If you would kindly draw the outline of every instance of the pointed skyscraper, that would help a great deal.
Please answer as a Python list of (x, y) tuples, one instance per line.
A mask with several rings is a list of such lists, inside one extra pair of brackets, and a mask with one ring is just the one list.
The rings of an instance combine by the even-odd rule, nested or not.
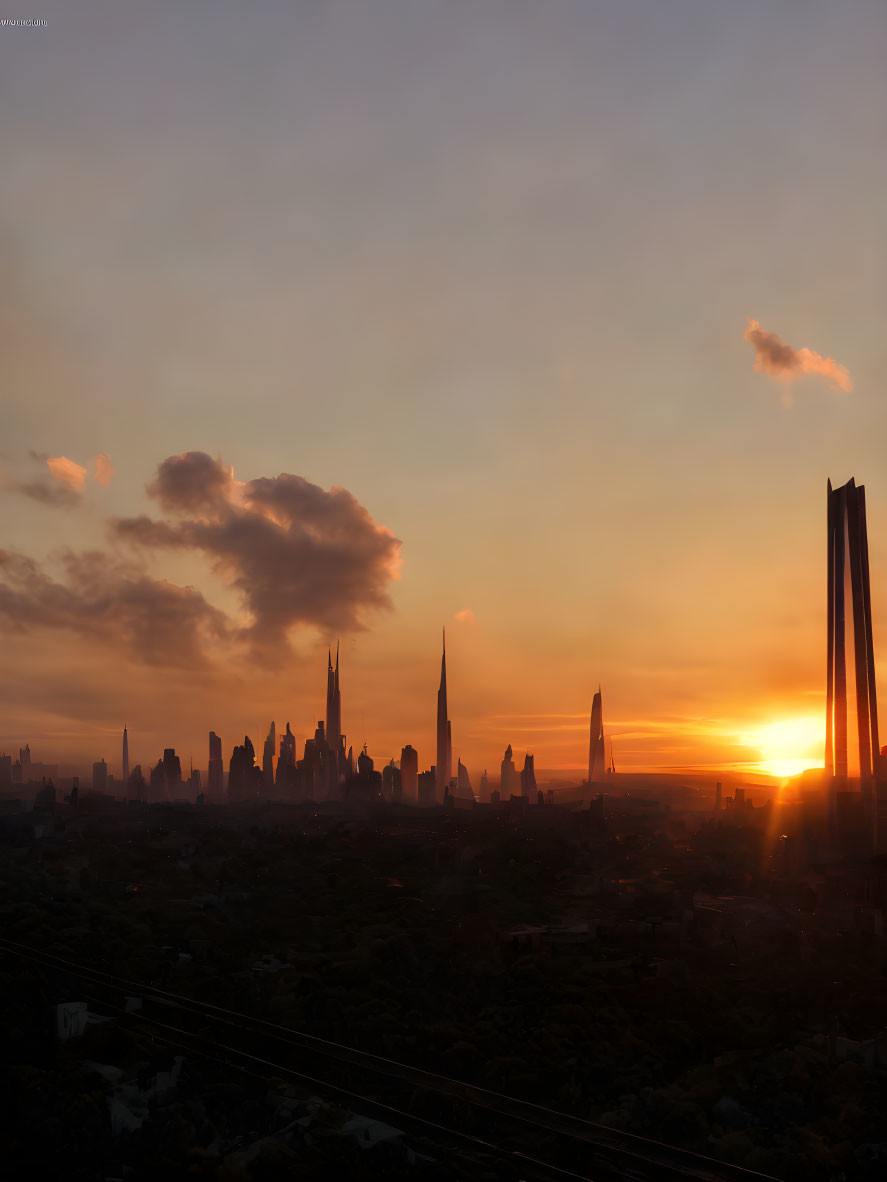
[(325, 772), (327, 798), (335, 797), (339, 786), (348, 775), (344, 744), (344, 737), (341, 732), (341, 695), (339, 675), (339, 645), (337, 641), (337, 655), (334, 669), (330, 650), (328, 658), (328, 670), (325, 736), (329, 749), (328, 761)]
[(122, 779), (125, 786), (128, 781), (130, 773), (130, 769), (127, 726), (124, 726), (122, 750)]
[(606, 772), (606, 758), (603, 731), (602, 716), (602, 697), (600, 687), (593, 699), (590, 722), (590, 739), (589, 748), (588, 783), (598, 782), (604, 779)]
[(451, 775), (451, 732), (448, 716), (446, 671), (445, 632), (444, 628), (440, 684), (437, 701), (436, 749), (437, 758), (436, 769), (436, 792), (438, 801), (442, 801), (449, 784)]
[(263, 783), (263, 791), (266, 797), (270, 797), (274, 786), (274, 760), (276, 745), (276, 727), (272, 719), (269, 732), (264, 744), (263, 753), (262, 777)]
[(461, 797), (468, 799), (474, 800), (474, 794), (467, 767), (459, 759), (457, 762), (457, 794)]
[(325, 721), (326, 735), (331, 734), (331, 726), (334, 710), (334, 698), (335, 686), (334, 675), (331, 656), (331, 648), (328, 651), (328, 668)]
[(339, 674), (339, 644), (337, 640), (337, 655), (334, 673), (333, 688), (333, 711), (327, 725), (327, 737), (331, 747), (338, 747), (342, 737), (341, 728), (341, 696)]

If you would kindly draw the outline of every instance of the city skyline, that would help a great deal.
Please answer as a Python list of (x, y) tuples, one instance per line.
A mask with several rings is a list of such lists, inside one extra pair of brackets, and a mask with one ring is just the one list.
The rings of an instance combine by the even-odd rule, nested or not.
[[(841, 545), (849, 548), (846, 569), (847, 595), (853, 597), (853, 624), (865, 605), (865, 620), (860, 627), (850, 627), (856, 649), (857, 689), (862, 685), (864, 692), (872, 697), (872, 737), (877, 743), (876, 694), (874, 679), (874, 650), (869, 573), (869, 559), (866, 532), (864, 490), (855, 488), (852, 478), (846, 486), (833, 492), (830, 479), (828, 483), (829, 502), (828, 519), (829, 541), (828, 628), (833, 629), (836, 610), (833, 601), (837, 595), (841, 622), (843, 616), (844, 590), (835, 591), (834, 567), (844, 574), (844, 558), (835, 556), (834, 536), (837, 530)], [(757, 761), (746, 760), (695, 765), (697, 770), (744, 770), (784, 778), (805, 769), (828, 765), (832, 748), (832, 725), (829, 714), (833, 696), (844, 702), (843, 711), (846, 716), (846, 690), (834, 691), (834, 678), (843, 679), (843, 627), (841, 623), (840, 641), (830, 640), (826, 713), (829, 718), (825, 731), (825, 758), (815, 756), (814, 747), (822, 745), (820, 722), (815, 716), (771, 725), (770, 730), (777, 732), (768, 740), (765, 727), (758, 736), (746, 735), (740, 739), (746, 745), (760, 742), (762, 758)], [(205, 506), (206, 488), (220, 482), (233, 488), (244, 487), (234, 480), (232, 472), (202, 453), (189, 453), (165, 461), (159, 468), (158, 480), (149, 491), (167, 504), (176, 496)], [(341, 729), (341, 696), (339, 686), (339, 662), (341, 641), (337, 640), (335, 669), (330, 646), (327, 651), (327, 678), (325, 710), (319, 726), (326, 726), (326, 736), (336, 753), (331, 774), (334, 782), (341, 777), (338, 766), (345, 766), (344, 736)], [(451, 783), (453, 767), (452, 724), (449, 718), (446, 661), (446, 630), (444, 626), (435, 729), (435, 767), (444, 766), (443, 775), (438, 777), (442, 787)], [(609, 732), (610, 747), (608, 756), (602, 725), (600, 686), (591, 705), (591, 736), (588, 751), (587, 782), (599, 781), (613, 763), (613, 728)], [(114, 520), (113, 528), (121, 532), (151, 530), (154, 524), (143, 518)], [(268, 780), (270, 763), (276, 756), (275, 723), (273, 719), (261, 763)], [(629, 748), (628, 770), (694, 770), (693, 766), (675, 765), (662, 767), (634, 766)], [(469, 625), (467, 635), (471, 635), (475, 623), (472, 612), (456, 612), (453, 618), (457, 623)], [(575, 771), (580, 764), (575, 760), (545, 768), (548, 772)], [(489, 749), (479, 754), (475, 748), (476, 776), (480, 775), (481, 762), (486, 772)], [(775, 753), (780, 745), (793, 748), (791, 756), (780, 750), (769, 759), (766, 745), (769, 740)], [(124, 765), (129, 763), (127, 734), (124, 726)], [(277, 481), (253, 482), (267, 486), (298, 478), (279, 477)], [(527, 733), (520, 721), (530, 716), (517, 716), (516, 733)], [(834, 673), (836, 645), (840, 653), (839, 673)], [(532, 742), (517, 745), (520, 751), (529, 755)], [(458, 760), (461, 774), (470, 775), (460, 756)], [(385, 759), (395, 760), (397, 743)], [(845, 721), (843, 747), (846, 766), (846, 725)], [(554, 729), (577, 730), (582, 728), (560, 725)], [(313, 721), (308, 723), (307, 730), (309, 737), (314, 728)], [(858, 556), (861, 536), (864, 560)], [(865, 742), (860, 730), (860, 756)], [(617, 720), (615, 734), (621, 737), (620, 724)], [(193, 762), (193, 748), (189, 742), (187, 749)], [(281, 633), (285, 648), (289, 640), (285, 633)], [(5, 556), (14, 565), (18, 556)], [(273, 500), (276, 490), (272, 489), (266, 496)], [(259, 494), (246, 493), (246, 504), (250, 504), (249, 497)], [(470, 719), (466, 731), (474, 734)], [(62, 762), (55, 751), (55, 764)], [(620, 765), (625, 752), (620, 748)], [(361, 718), (365, 720), (365, 712), (360, 709)], [(860, 651), (863, 655), (862, 666), (859, 661)], [(840, 500), (841, 510), (834, 507)], [(365, 748), (367, 735), (361, 741)], [(378, 531), (387, 538), (387, 531)]]
[[(200, 751), (206, 726), (261, 742), (272, 717), (312, 734), (316, 662), (338, 635), (349, 673), (353, 736), (396, 758), (406, 737), (422, 752), (437, 741), (423, 701), (438, 664), (431, 638), (444, 621), (450, 631), (451, 724), (472, 780), (511, 743), (546, 768), (583, 768), (588, 702), (601, 681), (619, 769), (756, 766), (784, 772), (821, 760), (821, 530), (811, 509), (825, 479), (866, 473), (875, 644), (887, 619), (887, 552), (879, 543), (887, 489), (880, 462), (887, 410), (881, 397), (884, 227), (877, 195), (885, 188), (883, 14), (862, 0), (833, 11), (757, 3), (714, 17), (702, 0), (631, 10), (563, 2), (558, 19), (542, 25), (529, 7), (454, 3), (412, 16), (402, 0), (275, 13), (273, 39), (221, 6), (210, 29), (192, 12), (170, 25), (145, 10), (119, 17), (107, 52), (102, 5), (48, 3), (46, 27), (3, 39), (4, 173), (0, 181), (0, 233), (10, 294), (1, 334), (9, 377), (0, 485), (5, 509), (0, 604), (0, 749), (39, 746), (44, 758), (90, 763), (117, 748), (120, 724), (140, 718), (139, 747)], [(178, 456), (206, 456), (216, 499), (197, 504), (166, 479)], [(278, 596), (267, 572), (276, 546), (284, 579)], [(262, 81), (245, 95), (231, 80), (248, 74)], [(289, 539), (296, 504), (306, 528)]]
[[(824, 755), (822, 764), (829, 787), (832, 817), (860, 795), (877, 831), (880, 797), (875, 785), (883, 756), (879, 738), (865, 489), (852, 479), (836, 489), (827, 479), (827, 618), (826, 709), (822, 727)], [(335, 667), (328, 647), (324, 714), (305, 741), (303, 758), (298, 758), (298, 739), (287, 720), (278, 754), (276, 719), (272, 719), (260, 761), (248, 735), (233, 748), (228, 777), (224, 774), (221, 737), (210, 730), (206, 779), (202, 782), (189, 754), (190, 774), (186, 786), (191, 795), (205, 791), (211, 800), (268, 799), (339, 799), (355, 776), (369, 784), (375, 767), (365, 738), (357, 761), (343, 729), (340, 672), (340, 645), (337, 640)], [(484, 766), (480, 796), (473, 792), (469, 769), (457, 753), (457, 776), (453, 775), (452, 725), (449, 716), (446, 656), (446, 631), (443, 627), (435, 723), (435, 763), (421, 775), (431, 792), (426, 800), (419, 789), (419, 755), (409, 742), (402, 748), (400, 761), (391, 754), (383, 772), (374, 773), (386, 799), (401, 795), (401, 766), (403, 761), (408, 789), (404, 801), (441, 804), (451, 795), (481, 800), (492, 786)], [(615, 769), (612, 734), (608, 756), (600, 684), (590, 707), (586, 788), (606, 782)], [(532, 799), (536, 792), (535, 755), (527, 749), (523, 770), (518, 773), (509, 741), (500, 766), (498, 790), (504, 800), (513, 794)], [(2, 754), (4, 777), (19, 785), (59, 776), (59, 764), (32, 763), (28, 742), (13, 766), (11, 755)], [(151, 772), (150, 787), (155, 799), (168, 797), (167, 784), (184, 785), (176, 748), (164, 748), (164, 757)], [(144, 793), (149, 787), (138, 763), (131, 781), (128, 728), (123, 725), (120, 786), (125, 793), (139, 785)], [(102, 791), (113, 781), (113, 770), (103, 758), (93, 764), (92, 786)], [(803, 768), (765, 768), (767, 774), (785, 780)], [(194, 457), (178, 457), (175, 465), (187, 471)], [(193, 475), (188, 471), (189, 495), (194, 496)], [(855, 742), (848, 740), (848, 727), (855, 727)], [(847, 797), (847, 783), (857, 785)]]

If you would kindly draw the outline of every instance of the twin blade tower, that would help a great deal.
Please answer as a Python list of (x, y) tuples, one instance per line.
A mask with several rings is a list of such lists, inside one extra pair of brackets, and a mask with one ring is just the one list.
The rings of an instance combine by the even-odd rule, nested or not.
[[(832, 824), (838, 820), (836, 814), (842, 798), (847, 796), (848, 779), (859, 779), (863, 826), (870, 832), (873, 846), (877, 846), (877, 798), (881, 756), (879, 740), (873, 642), (869, 564), (864, 487), (852, 480), (834, 490), (829, 480), (827, 487), (827, 627), (828, 635), (825, 764)], [(857, 751), (848, 752), (847, 600), (848, 582), (852, 643), (849, 649), (854, 673), (850, 685), (855, 706)]]

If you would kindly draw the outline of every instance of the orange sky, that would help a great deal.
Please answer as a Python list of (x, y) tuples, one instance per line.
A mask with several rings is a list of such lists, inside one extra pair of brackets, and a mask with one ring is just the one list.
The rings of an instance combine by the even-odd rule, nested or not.
[[(887, 616), (884, 349), (884, 137), (883, 8), (859, 1), (834, 11), (760, 1), (716, 11), (703, 0), (611, 6), (565, 1), (541, 23), (535, 5), (453, 3), (417, 9), (403, 0), (268, 9), (248, 23), (223, 4), (211, 24), (191, 12), (160, 20), (151, 2), (109, 20), (102, 4), (50, 2), (44, 31), (0, 40), (0, 148), (1, 343), (5, 373), (0, 586), (0, 751), (30, 743), (36, 759), (119, 764), (119, 734), (129, 724), (133, 759), (154, 763), (167, 744), (204, 766), (208, 729), (222, 734), (226, 760), (245, 732), (259, 745), (272, 718), (305, 739), (322, 706), (327, 643), (342, 638), (344, 729), (382, 761), (410, 742), (432, 763), (440, 626), (447, 624), (454, 748), (476, 776), (497, 767), (507, 742), (545, 769), (583, 766), (591, 698), (600, 683), (617, 766), (627, 769), (818, 759), (824, 710), (825, 485), (854, 477), (867, 486), (877, 662)], [(203, 453), (235, 474), (224, 504), (158, 486), (159, 464), (184, 453)]]

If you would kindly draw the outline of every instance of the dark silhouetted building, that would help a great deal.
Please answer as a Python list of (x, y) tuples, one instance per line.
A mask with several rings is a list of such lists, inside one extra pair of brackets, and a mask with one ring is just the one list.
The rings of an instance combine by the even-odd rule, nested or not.
[(337, 643), (337, 656), (334, 670), (329, 652), (328, 657), (328, 668), (325, 736), (329, 749), (329, 756), (327, 764), (327, 775), (326, 796), (330, 799), (338, 798), (340, 786), (352, 773), (350, 762), (345, 753), (345, 737), (342, 733), (341, 718), (341, 695), (339, 665), (339, 648)]
[[(872, 626), (870, 580), (864, 487), (851, 480), (836, 490), (827, 482), (827, 623), (828, 627), (825, 773), (830, 779), (830, 815), (833, 831), (837, 823), (837, 797), (845, 791), (849, 775), (859, 775), (863, 824), (870, 832), (872, 846), (877, 845), (877, 812), (875, 782), (879, 769), (879, 740)], [(850, 766), (848, 756), (847, 658), (846, 635), (846, 597), (849, 582), (850, 616), (853, 645), (851, 653), (856, 714), (855, 722), (858, 765)]]
[(276, 751), (276, 730), (274, 721), (271, 721), (269, 732), (264, 744), (262, 769), (263, 793), (266, 797), (270, 797), (275, 784), (274, 773), (274, 759)]
[(388, 800), (394, 802), (400, 802), (402, 795), (402, 781), (401, 770), (396, 765), (393, 757), (383, 769), (382, 776), (382, 788), (384, 797)]
[(261, 769), (256, 766), (254, 747), (249, 737), (245, 736), (243, 745), (234, 747), (229, 764), (228, 789), (228, 801), (257, 800), (262, 776)]
[(521, 795), (531, 800), (537, 792), (537, 787), (534, 766), (534, 755), (526, 754), (524, 766), (520, 774), (521, 788)]
[(160, 802), (169, 800), (168, 786), (166, 773), (163, 761), (161, 760), (155, 765), (150, 774), (148, 794), (148, 799), (152, 802)]
[(374, 762), (367, 752), (367, 746), (365, 742), (363, 749), (358, 757), (358, 776), (367, 778), (374, 772)]
[(127, 726), (124, 727), (122, 746), (122, 777), (124, 785), (128, 784), (130, 773), (129, 751)]
[(163, 762), (164, 769), (166, 776), (167, 798), (171, 800), (178, 800), (183, 798), (183, 792), (181, 762), (174, 748), (164, 749)]
[(516, 794), (519, 784), (519, 777), (514, 762), (512, 748), (509, 743), (500, 766), (500, 789), (501, 797), (506, 800), (512, 795)]
[(303, 758), (297, 764), (297, 793), (300, 798), (318, 801), (330, 798), (331, 793), (330, 786), (332, 782), (332, 762), (330, 750), (326, 737), (324, 720), (318, 720), (317, 727), (313, 738), (305, 741)]
[(93, 764), (93, 768), (92, 783), (93, 791), (105, 793), (108, 787), (108, 770), (106, 762), (102, 760)]
[(280, 739), (275, 781), (279, 796), (285, 798), (292, 798), (296, 791), (296, 741), (288, 721), (285, 732)]
[(401, 775), (401, 786), (402, 800), (411, 804), (418, 804), (418, 756), (416, 750), (409, 744), (402, 749), (400, 765)]
[(217, 803), (221, 802), (224, 796), (224, 771), (221, 738), (210, 730), (209, 736), (208, 791), (211, 800)]
[(58, 765), (32, 762), (30, 748), (27, 743), (24, 749), (20, 749), (19, 758), (11, 767), (11, 779), (13, 784), (25, 784), (41, 783), (45, 780), (58, 778)]
[(606, 759), (602, 718), (602, 696), (600, 686), (593, 699), (590, 721), (590, 737), (588, 767), (588, 782), (593, 783), (603, 781), (606, 775)]
[(457, 764), (456, 789), (456, 794), (463, 798), (474, 799), (474, 795), (468, 771), (460, 758)]
[(436, 740), (437, 760), (436, 764), (437, 786), (437, 799), (442, 799), (450, 780), (452, 769), (451, 729), (448, 715), (446, 668), (445, 634), (444, 629), (440, 682), (437, 700)]
[(133, 801), (138, 801), (142, 802), (148, 800), (148, 786), (143, 775), (141, 765), (137, 764), (132, 770), (126, 782), (125, 789), (126, 799)]
[(436, 796), (436, 769), (433, 768), (428, 771), (421, 772), (418, 776), (418, 803), (420, 807), (432, 807), (437, 803)]

